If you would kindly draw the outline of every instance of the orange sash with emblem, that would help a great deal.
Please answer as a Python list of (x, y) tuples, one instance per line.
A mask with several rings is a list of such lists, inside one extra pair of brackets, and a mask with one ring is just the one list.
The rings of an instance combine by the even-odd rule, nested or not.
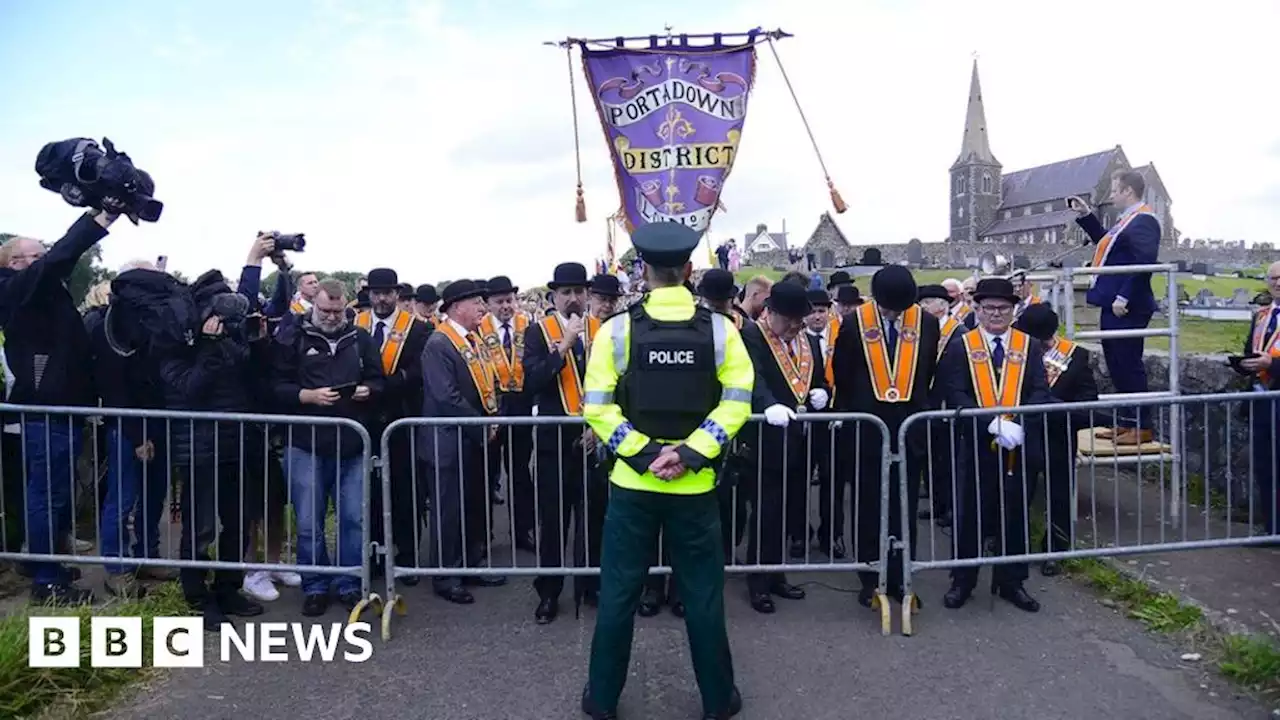
[(529, 317), (521, 312), (513, 316), (511, 323), (511, 339), (512, 349), (509, 357), (502, 343), (500, 322), (492, 315), (486, 315), (482, 321), (479, 331), (497, 376), (498, 388), (506, 392), (520, 392), (523, 388), (524, 377), (523, 360), (525, 331), (529, 323)]
[[(451, 322), (443, 322), (437, 330), (448, 337), (465, 362), (481, 400), (484, 412), (490, 415), (496, 414), (498, 410), (497, 397), (493, 371), (487, 363), (483, 354), (474, 349), (469, 341), (458, 333)], [(476, 338), (477, 346), (480, 341)]]
[(833, 360), (835, 348), (842, 322), (842, 318), (837, 314), (832, 314), (829, 318), (827, 327), (826, 336), (827, 345), (824, 354), (824, 375), (828, 388), (834, 389), (834, 377)]
[[(1272, 352), (1280, 338), (1280, 323), (1278, 323), (1276, 331), (1267, 336), (1266, 331), (1270, 322), (1270, 316), (1273, 306), (1268, 305), (1258, 309), (1255, 314), (1253, 333), (1251, 339), (1251, 350), (1257, 354), (1276, 355)], [(1269, 387), (1272, 374), (1267, 368), (1257, 373), (1259, 381), (1264, 387)]]
[[(1130, 222), (1140, 215), (1145, 214), (1154, 215), (1152, 209), (1144, 203), (1138, 206), (1133, 212), (1123, 215), (1116, 223), (1097, 243), (1091, 263), (1091, 267), (1103, 267), (1114, 245), (1115, 240), (1127, 227)], [(1091, 285), (1096, 283), (1098, 276), (1094, 275), (1091, 279)]]
[(973, 311), (971, 306), (966, 303), (961, 302), (951, 314), (959, 322), (963, 323)]
[(961, 327), (961, 323), (953, 317), (949, 317), (940, 325), (940, 337), (937, 352), (937, 359), (940, 360), (955, 331)]
[(1009, 343), (1000, 373), (1000, 380), (997, 384), (991, 362), (990, 350), (980, 330), (973, 330), (963, 335), (972, 382), (980, 408), (1009, 408), (1017, 406), (1020, 402), (1023, 378), (1030, 336), (1018, 330), (1009, 330)]
[(290, 312), (296, 315), (305, 315), (308, 311), (309, 308), (299, 299), (295, 298), (290, 302)]
[(1071, 362), (1076, 345), (1071, 341), (1065, 338), (1059, 338), (1052, 349), (1045, 353), (1044, 361), (1046, 372), (1047, 384), (1052, 388), (1062, 373), (1066, 371)]
[[(581, 415), (583, 400), (583, 390), (576, 359), (572, 351), (565, 356), (565, 361), (559, 374), (558, 387), (564, 411), (571, 416)], [(554, 351), (554, 347), (565, 337), (558, 316), (552, 315), (543, 318), (539, 323), (547, 342), (548, 349)], [(594, 316), (587, 316), (584, 332), (584, 358), (589, 356), (592, 338), (601, 326), (601, 321)]]
[[(389, 323), (380, 351), (382, 366), (385, 375), (389, 375), (395, 372), (409, 331), (415, 319), (411, 313), (397, 310), (393, 321)], [(369, 311), (363, 311), (356, 315), (355, 322), (356, 326), (371, 332), (373, 327), (373, 313)]]
[(785, 343), (769, 329), (762, 318), (757, 322), (769, 346), (775, 360), (795, 398), (799, 408), (806, 403), (812, 380), (813, 358), (809, 341), (804, 337), (799, 337), (794, 340), (799, 349), (796, 359), (793, 361)]
[(871, 379), (873, 391), (877, 401), (887, 403), (909, 402), (913, 393), (916, 370), (922, 311), (918, 305), (912, 305), (901, 314), (901, 329), (892, 361), (890, 361), (879, 309), (875, 302), (867, 302), (857, 308), (856, 314), (862, 339), (863, 353)]

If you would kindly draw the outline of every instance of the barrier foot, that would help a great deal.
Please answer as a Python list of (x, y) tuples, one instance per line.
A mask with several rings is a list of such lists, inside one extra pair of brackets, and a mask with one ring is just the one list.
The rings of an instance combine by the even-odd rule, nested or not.
[(907, 636), (912, 635), (912, 616), (920, 612), (920, 604), (915, 595), (909, 593), (904, 597), (902, 607), (902, 635)]
[(383, 641), (389, 641), (391, 636), (391, 620), (394, 615), (406, 616), (407, 612), (407, 607), (404, 597), (397, 593), (391, 596), (381, 615), (381, 635)]
[(381, 605), (381, 601), (379, 597), (376, 593), (371, 593), (370, 595), (362, 599), (354, 606), (349, 614), (347, 622), (351, 624), (358, 622), (364, 611), (371, 606), (376, 608)]
[(879, 609), (881, 618), (881, 631), (883, 636), (887, 636), (891, 634), (892, 628), (892, 617), (891, 604), (886, 594), (879, 591), (873, 599), (873, 608)]

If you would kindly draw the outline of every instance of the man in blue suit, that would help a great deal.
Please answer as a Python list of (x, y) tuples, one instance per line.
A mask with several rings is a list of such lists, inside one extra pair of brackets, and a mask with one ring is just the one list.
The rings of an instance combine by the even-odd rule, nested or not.
[[(1146, 184), (1140, 173), (1125, 169), (1114, 174), (1111, 181), (1110, 200), (1114, 207), (1122, 209), (1114, 225), (1107, 231), (1086, 202), (1078, 197), (1068, 198), (1069, 206), (1079, 214), (1076, 222), (1090, 237), (1095, 246), (1092, 267), (1157, 264), (1161, 230), (1160, 225), (1151, 208), (1142, 202)], [(1157, 307), (1151, 284), (1150, 272), (1094, 276), (1086, 297), (1088, 304), (1101, 308), (1100, 329), (1106, 330), (1147, 328)], [(1105, 363), (1118, 393), (1137, 393), (1149, 391), (1143, 359), (1143, 338), (1118, 338), (1101, 340)], [(1151, 440), (1150, 419), (1139, 413), (1138, 417), (1120, 416), (1118, 426), (1110, 435), (1115, 445), (1138, 445)], [(1100, 437), (1109, 435), (1106, 430), (1099, 431)]]

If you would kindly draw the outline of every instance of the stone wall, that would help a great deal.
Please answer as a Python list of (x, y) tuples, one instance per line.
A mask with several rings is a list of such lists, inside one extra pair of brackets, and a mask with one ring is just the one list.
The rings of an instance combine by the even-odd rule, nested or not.
[[(1247, 507), (1250, 465), (1248, 412), (1242, 402), (1215, 402), (1181, 404), (1184, 430), (1182, 452), (1186, 475), (1201, 475), (1209, 487), (1217, 489)], [(1181, 356), (1179, 379), (1181, 395), (1200, 395), (1247, 390), (1247, 382), (1226, 365), (1226, 355), (1195, 354)], [(1166, 351), (1148, 350), (1144, 358), (1150, 390), (1155, 391), (1168, 390), (1169, 355)], [(1091, 357), (1101, 393), (1116, 393), (1098, 346), (1083, 342), (1092, 351)], [(1168, 438), (1168, 405), (1150, 407), (1161, 427), (1162, 436)]]
[[(955, 268), (975, 266), (983, 254), (992, 253), (1012, 259), (1016, 256), (1025, 256), (1031, 264), (1038, 264), (1058, 255), (1073, 247), (1067, 244), (968, 243), (920, 243), (918, 252), (923, 255), (923, 267)], [(1178, 246), (1163, 246), (1160, 252), (1160, 262), (1202, 262), (1210, 264), (1220, 270), (1232, 268), (1250, 268), (1280, 259), (1280, 252), (1266, 246), (1255, 248), (1233, 247), (1193, 247), (1181, 242)], [(878, 245), (886, 263), (901, 263), (911, 261), (918, 251), (909, 251), (909, 243)], [(1072, 255), (1067, 265), (1081, 265), (1090, 259), (1089, 251), (1082, 249)]]

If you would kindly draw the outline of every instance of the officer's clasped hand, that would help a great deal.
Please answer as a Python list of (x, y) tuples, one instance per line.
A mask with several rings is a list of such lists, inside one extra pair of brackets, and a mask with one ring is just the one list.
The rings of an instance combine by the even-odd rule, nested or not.
[(787, 427), (796, 416), (793, 410), (781, 404), (776, 404), (765, 409), (764, 413), (766, 421), (769, 425), (776, 427)]
[(825, 409), (829, 401), (829, 396), (825, 389), (816, 388), (809, 391), (809, 401), (811, 406), (818, 411)]
[(988, 427), (988, 432), (994, 435), (996, 444), (1007, 450), (1012, 450), (1022, 445), (1025, 439), (1023, 429), (1020, 424), (1003, 417), (995, 417)]

